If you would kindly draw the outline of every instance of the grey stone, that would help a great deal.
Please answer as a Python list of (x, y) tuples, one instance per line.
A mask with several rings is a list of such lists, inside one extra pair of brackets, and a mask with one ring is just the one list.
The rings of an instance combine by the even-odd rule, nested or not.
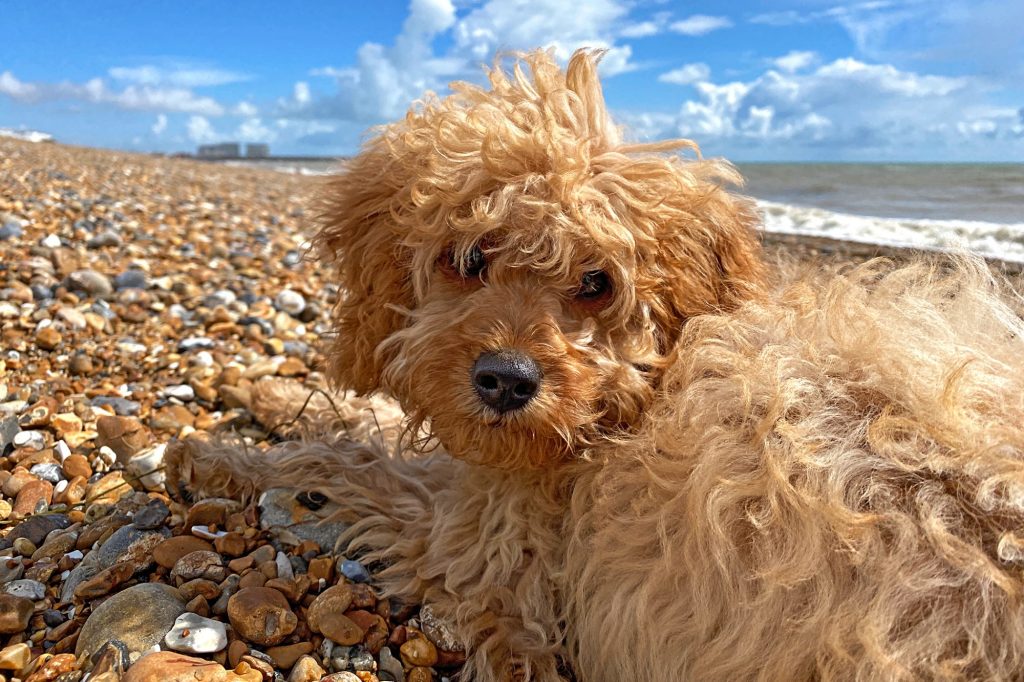
[(97, 559), (102, 569), (106, 568), (116, 563), (131, 562), (136, 571), (147, 569), (153, 565), (152, 549), (164, 539), (172, 535), (168, 529), (149, 530), (141, 529), (132, 525), (128, 525), (117, 528), (97, 551)]
[(160, 500), (156, 499), (150, 502), (144, 507), (135, 513), (132, 521), (137, 528), (146, 530), (153, 529), (160, 527), (169, 516), (170, 511), (166, 504)]
[(368, 571), (360, 562), (352, 560), (342, 560), (339, 566), (339, 570), (345, 577), (354, 582), (359, 583), (370, 582), (370, 576)]
[(335, 503), (328, 503), (314, 510), (300, 503), (294, 490), (282, 488), (274, 488), (266, 491), (259, 499), (260, 525), (262, 529), (284, 528), (303, 540), (311, 540), (319, 544), (322, 550), (326, 552), (332, 551), (339, 536), (347, 528), (346, 524), (336, 521), (319, 523), (331, 515), (338, 509)]
[(16, 238), (23, 236), (24, 231), (20, 223), (13, 221), (7, 221), (0, 228), (0, 241)]
[(73, 272), (65, 279), (64, 283), (67, 288), (73, 291), (84, 291), (89, 294), (95, 296), (101, 296), (110, 295), (113, 291), (113, 287), (107, 277), (91, 269), (86, 269)]
[(45, 585), (35, 580), (27, 579), (12, 580), (1, 587), (4, 593), (34, 601), (38, 601), (44, 598), (45, 594)]
[(122, 243), (122, 239), (117, 233), (108, 230), (100, 233), (86, 241), (86, 245), (88, 249), (97, 249), (110, 246), (120, 246)]
[(91, 399), (92, 406), (108, 406), (114, 409), (115, 413), (119, 416), (137, 416), (141, 408), (141, 403), (123, 398), (115, 397), (100, 396)]
[(0, 420), (0, 455), (3, 454), (8, 445), (12, 444), (15, 435), (19, 433), (20, 429), (17, 417), (13, 416), (8, 416)]
[(12, 543), (16, 538), (25, 537), (37, 546), (41, 545), (48, 534), (57, 529), (64, 529), (71, 525), (70, 519), (65, 514), (48, 514), (28, 518), (16, 526), (5, 539), (8, 543)]
[(32, 466), (29, 470), (31, 474), (51, 483), (57, 483), (64, 479), (63, 473), (60, 465), (52, 462), (40, 463)]
[(104, 601), (90, 615), (83, 626), (76, 647), (76, 655), (89, 654), (97, 651), (109, 641), (118, 640), (124, 643), (130, 652), (143, 652), (161, 643), (166, 633), (173, 627), (176, 620), (185, 610), (185, 603), (176, 589), (170, 586), (157, 583), (143, 583), (128, 588)]
[(148, 285), (148, 279), (144, 271), (136, 269), (130, 269), (117, 275), (114, 280), (114, 285), (117, 290), (134, 289), (145, 289)]

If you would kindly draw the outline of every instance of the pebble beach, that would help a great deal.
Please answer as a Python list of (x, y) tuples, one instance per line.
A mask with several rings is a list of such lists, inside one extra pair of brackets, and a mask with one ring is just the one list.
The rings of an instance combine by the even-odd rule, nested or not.
[(299, 175), (0, 138), (0, 678), (28, 682), (248, 681), (423, 682), (448, 679), (464, 658), (426, 608), (380, 599), (367, 566), (332, 550), (341, 524), (316, 522), (331, 515), (331, 506), (299, 490), (269, 490), (250, 504), (223, 498), (184, 504), (164, 489), (163, 451), (172, 439), (230, 430), (256, 448), (269, 447), (270, 433), (249, 411), (251, 385), (258, 381), (298, 381), (311, 388), (325, 386), (317, 348), (336, 289), (306, 256), (310, 198), (319, 180)]
[[(306, 253), (312, 227), (310, 208), (319, 178), (267, 170), (0, 138), (0, 678), (24, 682), (213, 681), (444, 682), (458, 673), (464, 655), (426, 606), (390, 602), (374, 590), (373, 568), (334, 551), (334, 541), (345, 528), (331, 519), (332, 505), (302, 490), (269, 489), (256, 500), (215, 499), (187, 502), (165, 490), (164, 451), (173, 439), (232, 432), (256, 449), (269, 447), (275, 436), (250, 413), (252, 386), (259, 381), (296, 381), (311, 389), (327, 387), (318, 350), (338, 288)], [(798, 256), (856, 261), (881, 254), (901, 258), (899, 250), (804, 236), (768, 235), (768, 248)], [(1018, 275), (1016, 264), (1001, 264), (1004, 273)]]

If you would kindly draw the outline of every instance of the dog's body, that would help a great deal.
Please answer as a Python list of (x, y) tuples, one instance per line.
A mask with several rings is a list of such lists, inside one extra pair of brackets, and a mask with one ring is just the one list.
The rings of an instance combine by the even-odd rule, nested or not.
[[(413, 434), (427, 432), (442, 446), (424, 455), (406, 440), (397, 452), (362, 423), (333, 424), (361, 437), (287, 443), (265, 458), (214, 445), (178, 447), (182, 476), (216, 493), (236, 486), (311, 485), (338, 501), (355, 523), (345, 540), (384, 567), (374, 578), (387, 594), (430, 604), (468, 651), (465, 679), (554, 681), (797, 679), (1014, 679), (1024, 675), (1024, 521), (1024, 327), (982, 265), (968, 259), (942, 267), (923, 264), (897, 269), (883, 263), (800, 279), (766, 276), (750, 205), (720, 188), (728, 168), (653, 154), (671, 146), (623, 147), (606, 118), (591, 55), (578, 53), (563, 74), (543, 52), (527, 56), (534, 78), (493, 72), (491, 92), (466, 87), (383, 130), (330, 187), (318, 244), (325, 259), (336, 264), (347, 293), (335, 314), (341, 334), (331, 352), (334, 376), (359, 393), (383, 391), (398, 399)], [(271, 424), (299, 406), (268, 394), (264, 420)]]

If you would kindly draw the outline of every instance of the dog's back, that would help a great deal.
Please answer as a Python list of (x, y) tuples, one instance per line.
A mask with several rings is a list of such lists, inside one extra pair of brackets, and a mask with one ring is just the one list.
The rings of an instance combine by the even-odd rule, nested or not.
[(838, 275), (783, 285), (769, 299), (747, 303), (734, 313), (691, 320), (641, 438), (631, 448), (608, 448), (599, 472), (578, 489), (569, 562), (575, 661), (584, 680), (847, 679), (1019, 679), (1024, 671), (1024, 391), (1024, 327), (982, 263), (965, 259), (944, 267), (923, 264), (897, 269), (875, 262)]

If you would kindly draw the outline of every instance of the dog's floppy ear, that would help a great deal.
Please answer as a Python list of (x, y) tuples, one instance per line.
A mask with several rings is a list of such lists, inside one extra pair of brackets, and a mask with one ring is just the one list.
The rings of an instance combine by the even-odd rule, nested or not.
[(336, 267), (341, 289), (334, 313), (336, 337), (328, 351), (330, 376), (342, 387), (368, 394), (379, 388), (382, 369), (387, 360), (376, 350), (385, 337), (405, 325), (402, 310), (411, 307), (412, 297), (407, 250), (402, 246), (392, 213), (397, 195), (403, 190), (394, 170), (395, 160), (384, 137), (380, 136), (368, 142), (360, 154), (349, 160), (341, 173), (328, 181), (321, 193), (320, 230), (313, 241), (321, 260)]
[(695, 192), (687, 192), (666, 202), (675, 205), (666, 212), (673, 219), (665, 225), (655, 255), (660, 276), (658, 303), (651, 311), (668, 348), (674, 343), (687, 319), (702, 314), (728, 311), (758, 295), (765, 283), (766, 274), (759, 231), (760, 218), (750, 200), (733, 195), (721, 188), (706, 186)]

